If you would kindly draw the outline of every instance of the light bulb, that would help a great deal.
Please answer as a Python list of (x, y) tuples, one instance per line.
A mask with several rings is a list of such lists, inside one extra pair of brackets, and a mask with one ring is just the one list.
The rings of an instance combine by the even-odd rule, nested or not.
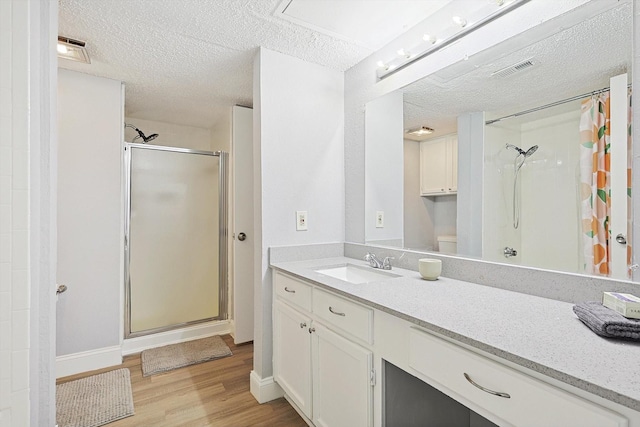
[(69, 51), (68, 50), (66, 46), (62, 44), (57, 44), (57, 49), (58, 53), (65, 54)]
[(403, 49), (399, 49), (397, 52), (398, 55), (405, 58), (410, 58), (410, 53), (406, 51)]
[(464, 27), (467, 25), (467, 20), (459, 16), (454, 16), (452, 19), (453, 22), (457, 25)]
[(423, 40), (431, 44), (435, 44), (436, 40), (436, 37), (432, 36), (428, 34), (424, 34), (423, 36)]

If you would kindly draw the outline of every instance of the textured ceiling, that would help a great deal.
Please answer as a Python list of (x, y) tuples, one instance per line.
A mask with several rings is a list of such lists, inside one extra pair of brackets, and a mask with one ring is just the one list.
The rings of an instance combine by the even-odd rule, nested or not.
[[(483, 54), (485, 61), (472, 71), (451, 80), (438, 79), (438, 75), (422, 80), (404, 88), (405, 112), (405, 129), (424, 125), (436, 129), (433, 137), (457, 131), (457, 116), (464, 112), (485, 111), (488, 119), (504, 116), (609, 86), (609, 77), (626, 72), (631, 73), (632, 49), (632, 8), (630, 2), (621, 1), (619, 6), (593, 18), (589, 19), (538, 42), (505, 55), (500, 46)], [(496, 71), (533, 57), (535, 66), (507, 77), (490, 76)], [(442, 76), (452, 75), (443, 70)], [(460, 64), (452, 66), (460, 68)], [(523, 39), (525, 45), (526, 33)]]
[(277, 18), (273, 14), (281, 0), (59, 0), (59, 35), (86, 41), (92, 61), (90, 65), (60, 59), (60, 67), (126, 82), (125, 114), (129, 117), (208, 128), (213, 128), (228, 117), (229, 107), (236, 104), (252, 106), (252, 78), (253, 60), (259, 45), (307, 61), (344, 71), (372, 53), (372, 49)]

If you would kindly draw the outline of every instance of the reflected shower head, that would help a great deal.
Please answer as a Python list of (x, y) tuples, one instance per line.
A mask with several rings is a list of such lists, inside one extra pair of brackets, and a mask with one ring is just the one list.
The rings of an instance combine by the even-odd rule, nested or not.
[(506, 148), (510, 148), (515, 150), (517, 151), (519, 156), (521, 155), (525, 157), (526, 158), (530, 156), (536, 152), (538, 148), (538, 145), (535, 145), (530, 148), (526, 151), (512, 144), (506, 144)]
[(129, 127), (135, 130), (138, 134), (132, 141), (134, 143), (136, 139), (141, 138), (143, 141), (143, 143), (146, 143), (157, 138), (160, 134), (152, 134), (148, 136), (145, 136), (145, 134), (135, 126), (128, 124), (125, 123), (125, 127)]
[(535, 146), (530, 147), (525, 154), (524, 152), (524, 154), (525, 158), (530, 156), (536, 152), (538, 148), (538, 145), (533, 145)]
[(511, 148), (515, 150), (520, 154), (518, 155), (524, 155), (526, 154), (525, 151), (518, 147), (512, 144), (506, 144), (506, 149)]
[(145, 143), (155, 139), (160, 135), (157, 134), (152, 134), (147, 137), (142, 136)]

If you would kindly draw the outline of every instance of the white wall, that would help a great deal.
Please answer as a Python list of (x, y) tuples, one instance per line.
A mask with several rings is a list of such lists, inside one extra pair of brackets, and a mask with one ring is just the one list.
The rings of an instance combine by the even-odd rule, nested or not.
[(579, 157), (580, 138), (579, 133), (580, 108), (577, 104), (575, 111), (529, 122), (522, 125), (522, 145), (525, 150), (534, 145), (539, 145), (538, 151), (528, 158), (521, 171), (521, 203), (522, 263), (526, 265), (554, 270), (573, 272), (582, 272), (580, 259), (582, 238), (580, 218), (578, 207), (578, 182), (576, 174)]
[(55, 302), (54, 298), (55, 270), (55, 230), (51, 229), (55, 221), (55, 211), (51, 210), (51, 197), (55, 195), (55, 178), (50, 171), (55, 168), (55, 88), (50, 86), (56, 79), (56, 59), (54, 46), (57, 28), (57, 2), (28, 2), (14, 0), (0, 2), (0, 110), (0, 426), (53, 426), (55, 422), (54, 350), (51, 342), (55, 340)]
[(482, 179), (484, 162), (484, 136), (485, 118), (483, 112), (472, 112), (461, 114), (458, 118), (457, 122), (458, 130), (457, 134), (458, 148), (458, 180), (457, 203), (457, 253), (465, 256), (482, 257), (483, 192), (484, 192)]
[[(175, 124), (171, 123), (125, 117), (125, 123), (130, 124), (138, 128), (147, 136), (156, 133), (160, 136), (149, 142), (149, 144), (184, 148), (207, 151), (212, 151), (212, 133), (210, 129)], [(125, 141), (130, 142), (138, 135), (134, 129), (127, 127), (125, 130)], [(141, 138), (135, 142), (142, 143)]]
[(232, 108), (226, 109), (226, 116), (210, 129), (210, 146), (211, 151), (221, 151), (230, 152), (231, 148), (232, 126)]
[[(367, 103), (365, 114), (365, 133), (366, 137), (365, 154), (365, 233), (366, 241), (370, 243), (377, 242), (402, 246), (403, 234), (403, 183), (404, 179), (403, 130), (403, 93), (395, 92)], [(384, 216), (384, 227), (380, 228), (376, 227), (376, 215), (377, 211), (382, 211)]]
[(498, 123), (485, 127), (484, 187), (483, 226), (483, 259), (493, 261), (515, 264), (521, 264), (521, 256), (505, 258), (503, 252), (505, 247), (512, 247), (521, 253), (521, 235), (520, 230), (514, 229), (512, 208), (514, 168), (513, 164), (516, 152), (505, 148), (507, 143), (518, 146), (522, 145), (519, 125), (514, 129), (508, 122)]
[(58, 282), (68, 286), (68, 291), (59, 298), (57, 314), (57, 355), (65, 355), (119, 345), (122, 334), (120, 301), (122, 276), (121, 269), (121, 220), (123, 213), (121, 201), (122, 129), (122, 97), (121, 82), (66, 70), (59, 70), (58, 104), (59, 120), (58, 177)]
[[(574, 103), (574, 111), (566, 112), (567, 105), (561, 106), (562, 110), (547, 109), (533, 118), (528, 121), (526, 115), (517, 123), (497, 123), (486, 127), (485, 181), (484, 232), (483, 246), (485, 259), (567, 272), (581, 272), (581, 236), (579, 229), (577, 166), (579, 159), (579, 129), (580, 108), (579, 103)], [(517, 154), (514, 150), (504, 148), (508, 142), (527, 150), (535, 144), (540, 148), (527, 160), (520, 171), (518, 188), (521, 198), (520, 224), (518, 229), (513, 228), (513, 198), (514, 160)], [(518, 251), (518, 256), (506, 259), (502, 254), (505, 246), (512, 247)]]
[(434, 212), (433, 207), (435, 198), (420, 196), (420, 142), (409, 140), (404, 140), (404, 247), (414, 249), (435, 250), (434, 217)]
[[(260, 264), (256, 272), (259, 276), (256, 281), (255, 306), (254, 372), (261, 378), (272, 376), (272, 321), (271, 316), (272, 286), (268, 260), (269, 246), (282, 245), (339, 242), (344, 240), (344, 109), (343, 102), (344, 86), (343, 73), (261, 48), (254, 65), (254, 154), (257, 158), (255, 191), (261, 195), (261, 200), (256, 200), (256, 236), (262, 231), (260, 252), (255, 255)], [(297, 210), (308, 211), (308, 231), (295, 231), (295, 214)]]
[(29, 276), (30, 261), (29, 256), (29, 142), (29, 71), (28, 60), (29, 18), (28, 3), (17, 1), (2, 1), (0, 5), (0, 35), (4, 41), (0, 45), (0, 132), (0, 264), (0, 421), (3, 426), (28, 425), (30, 410), (29, 396), (30, 392), (29, 377), (30, 340), (29, 322), (30, 314)]

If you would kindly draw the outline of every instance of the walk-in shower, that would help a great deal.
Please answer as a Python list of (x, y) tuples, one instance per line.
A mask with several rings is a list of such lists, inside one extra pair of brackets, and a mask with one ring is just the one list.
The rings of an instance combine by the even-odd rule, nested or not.
[(519, 153), (514, 160), (514, 169), (515, 171), (513, 185), (512, 211), (513, 226), (515, 230), (519, 227), (520, 219), (520, 204), (521, 196), (517, 186), (519, 173), (527, 158), (534, 154), (538, 148), (538, 144), (531, 147), (526, 151), (512, 144), (506, 144), (506, 148), (515, 150)]
[(125, 337), (130, 338), (183, 327), (207, 321), (227, 319), (227, 223), (226, 171), (227, 153), (200, 151), (143, 144), (125, 143), (125, 195), (126, 199), (125, 226)]

